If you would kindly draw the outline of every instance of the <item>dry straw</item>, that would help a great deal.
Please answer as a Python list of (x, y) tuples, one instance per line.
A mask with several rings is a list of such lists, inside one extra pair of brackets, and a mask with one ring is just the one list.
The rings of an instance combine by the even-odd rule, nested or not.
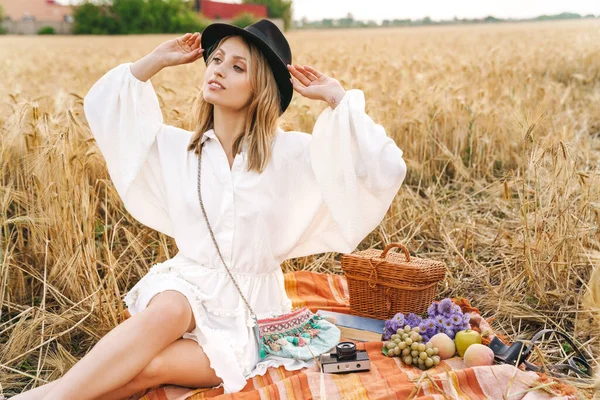
[[(600, 190), (598, 168), (600, 164), (600, 24), (596, 21), (459, 27), (410, 28), (288, 33), (296, 61), (314, 66), (338, 79), (345, 87), (365, 90), (368, 115), (381, 124), (403, 150), (409, 174), (383, 222), (359, 245), (359, 251), (400, 241), (419, 256), (444, 262), (449, 268), (437, 297), (462, 296), (469, 298), (498, 331), (511, 339), (529, 340), (539, 328), (557, 328), (575, 336), (578, 343), (598, 357), (600, 326)], [(137, 223), (125, 210), (113, 186), (82, 112), (82, 97), (102, 74), (121, 62), (134, 61), (171, 36), (143, 37), (5, 37), (0, 48), (0, 324), (0, 379), (5, 396), (60, 377), (104, 335), (122, 320), (124, 294), (153, 264), (173, 256), (177, 250), (173, 240)], [(189, 127), (191, 105), (201, 82), (203, 66), (196, 64), (165, 70), (153, 79), (167, 124)], [(324, 105), (295, 96), (281, 126), (309, 133)], [(326, 254), (285, 261), (284, 271), (297, 269), (341, 273), (338, 254)], [(575, 381), (583, 394), (592, 392), (593, 381)]]

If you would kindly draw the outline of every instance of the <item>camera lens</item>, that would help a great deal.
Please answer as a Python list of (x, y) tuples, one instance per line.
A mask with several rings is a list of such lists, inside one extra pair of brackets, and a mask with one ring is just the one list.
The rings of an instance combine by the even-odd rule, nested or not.
[(340, 342), (336, 347), (336, 351), (338, 359), (345, 359), (353, 357), (356, 353), (356, 345), (352, 342)]

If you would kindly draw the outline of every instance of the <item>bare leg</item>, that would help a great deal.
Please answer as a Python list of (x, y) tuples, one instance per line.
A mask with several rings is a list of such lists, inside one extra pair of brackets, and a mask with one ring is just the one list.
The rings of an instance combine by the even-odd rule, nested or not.
[(216, 376), (215, 372), (210, 366), (210, 362), (203, 350), (197, 343), (189, 339), (179, 339), (168, 346), (135, 378), (124, 387), (103, 395), (95, 400), (116, 400), (125, 399), (145, 389), (164, 384), (174, 385), (191, 388), (212, 387), (218, 386), (223, 381)]
[[(147, 388), (154, 386), (151, 382), (144, 383), (136, 377), (121, 388), (115, 390), (99, 397), (98, 400), (121, 399), (127, 398)], [(53, 389), (63, 377), (41, 386), (24, 392), (12, 397), (11, 400), (37, 400), (41, 399)]]
[(103, 394), (95, 399), (93, 400), (124, 400), (128, 399), (132, 396), (144, 390), (161, 384), (157, 383), (145, 383), (142, 381), (137, 381), (134, 379), (122, 387), (108, 393)]
[[(193, 388), (206, 387), (215, 387), (223, 381), (215, 375), (215, 371), (210, 367), (210, 363), (201, 346), (189, 339), (179, 339), (168, 346), (147, 366), (131, 381), (122, 387), (100, 396), (96, 400), (114, 400), (127, 399), (133, 395), (147, 389), (167, 383), (180, 386)], [(60, 378), (52, 382), (10, 398), (20, 400), (39, 400), (46, 394), (63, 378)]]
[(11, 400), (35, 400), (40, 399), (48, 393), (49, 393), (51, 389), (55, 387), (57, 383), (61, 378), (43, 385), (38, 387), (21, 393), (15, 396), (11, 397)]
[(76, 364), (64, 376), (42, 399), (47, 400), (57, 400), (70, 399), (91, 400), (123, 387), (141, 372), (160, 351), (179, 338), (195, 324), (189, 302), (181, 293), (169, 290), (158, 294), (144, 311), (124, 321), (105, 336)]

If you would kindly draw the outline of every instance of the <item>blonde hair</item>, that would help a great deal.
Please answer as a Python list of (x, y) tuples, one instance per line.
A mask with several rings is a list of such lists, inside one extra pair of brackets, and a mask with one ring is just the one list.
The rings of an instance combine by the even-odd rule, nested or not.
[[(248, 110), (244, 132), (234, 139), (233, 148), (234, 155), (242, 150), (243, 141), (247, 140), (248, 164), (248, 170), (254, 170), (260, 173), (264, 170), (271, 156), (271, 144), (277, 128), (277, 124), (280, 113), (280, 97), (278, 88), (270, 66), (258, 48), (253, 44), (243, 39), (250, 54), (248, 65), (248, 71), (253, 95)], [(195, 100), (193, 110), (194, 119), (193, 124), (195, 133), (188, 146), (188, 151), (194, 150), (197, 155), (202, 137), (207, 130), (214, 129), (214, 106), (204, 100), (202, 90)], [(220, 40), (218, 44), (207, 60), (207, 66), (213, 59), (216, 51), (231, 35)]]

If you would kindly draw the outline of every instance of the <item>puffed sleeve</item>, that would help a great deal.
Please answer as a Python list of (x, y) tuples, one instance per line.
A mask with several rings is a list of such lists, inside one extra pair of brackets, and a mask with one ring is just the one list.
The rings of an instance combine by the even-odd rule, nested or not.
[(365, 100), (362, 90), (348, 90), (335, 109), (327, 107), (317, 119), (312, 135), (308, 135), (300, 154), (297, 171), (290, 174), (298, 191), (293, 197), (292, 203), (288, 210), (291, 223), (297, 230), (293, 234), (294, 240), (284, 259), (331, 251), (343, 253), (351, 253), (368, 234), (380, 224), (406, 176), (406, 165), (402, 157), (403, 152), (387, 134), (382, 126), (375, 123), (365, 112)]
[(132, 74), (130, 69), (131, 63), (124, 63), (110, 70), (95, 83), (84, 98), (84, 111), (92, 133), (106, 162), (109, 174), (120, 197), (129, 213), (141, 223), (172, 237), (173, 231), (166, 204), (165, 184), (160, 164), (159, 149), (156, 138), (163, 129), (163, 117), (156, 94), (150, 81), (142, 82)]

